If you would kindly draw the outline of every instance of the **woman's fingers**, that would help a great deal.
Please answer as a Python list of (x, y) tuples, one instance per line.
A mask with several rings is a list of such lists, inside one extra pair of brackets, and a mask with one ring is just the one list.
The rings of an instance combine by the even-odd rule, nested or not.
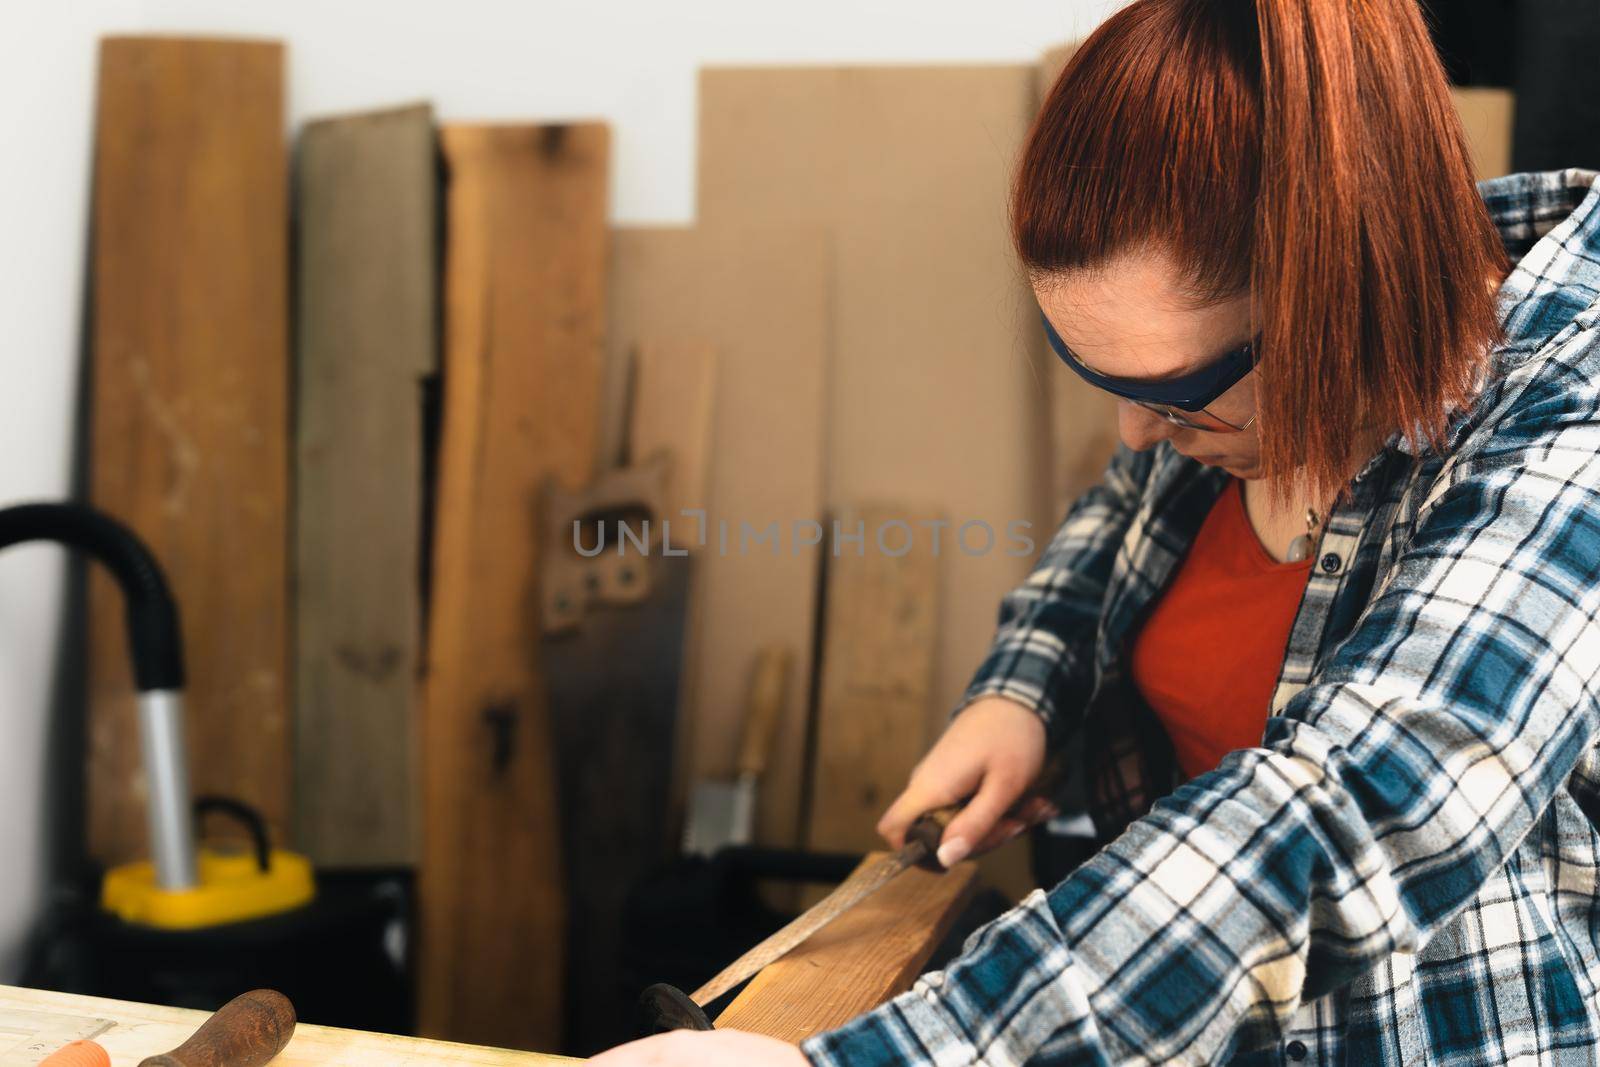
[(904, 846), (906, 832), (913, 821), (927, 811), (953, 803), (960, 798), (958, 793), (953, 796), (948, 788), (930, 788), (914, 776), (912, 781), (881, 817), (876, 829), (892, 848), (898, 849)]
[(973, 855), (989, 851), (1013, 839), (1028, 829), (1054, 817), (1060, 813), (1055, 805), (1045, 797), (1035, 796), (1022, 801), (997, 822), (993, 830), (973, 848)]
[(960, 812), (955, 815), (943, 834), (937, 856), (941, 866), (950, 867), (974, 853), (977, 845), (985, 840), (996, 827), (1007, 810), (1021, 794), (1026, 783), (991, 771), (984, 779), (978, 791)]

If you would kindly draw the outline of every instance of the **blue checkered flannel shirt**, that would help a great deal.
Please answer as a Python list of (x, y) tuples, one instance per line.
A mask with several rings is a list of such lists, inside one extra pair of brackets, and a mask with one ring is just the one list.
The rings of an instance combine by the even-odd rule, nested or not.
[(1182, 782), (1147, 711), (1128, 699), (1126, 642), (1177, 566), (1229, 475), (1175, 453), (1166, 442), (1142, 454), (1119, 449), (1101, 482), (1076, 502), (1027, 581), (1004, 599), (996, 641), (962, 702), (998, 693), (1038, 710), (1054, 746), (1081, 745), (1084, 806), (1105, 845), (1046, 893), (1041, 889), (967, 939), (962, 955), (879, 1008), (800, 1046), (816, 1067), (910, 1064), (1304, 1064), (1388, 1067), (1595, 1064), (1600, 1041), (1600, 499), (1600, 173), (1572, 170), (1498, 178), (1479, 187), (1516, 267), (1498, 294), (1504, 332), (1471, 406), (1453, 415), (1445, 448), (1437, 452), (1396, 435), (1366, 462), (1328, 519), (1291, 636), (1260, 747), (1231, 752), (1215, 770)]

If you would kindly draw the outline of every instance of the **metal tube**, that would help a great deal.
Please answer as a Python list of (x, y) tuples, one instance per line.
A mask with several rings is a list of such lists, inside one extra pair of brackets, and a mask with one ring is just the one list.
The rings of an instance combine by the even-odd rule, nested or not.
[(140, 733), (148, 791), (148, 812), (150, 843), (158, 886), (168, 891), (194, 888), (198, 883), (185, 736), (182, 693), (176, 690), (149, 690), (139, 694)]

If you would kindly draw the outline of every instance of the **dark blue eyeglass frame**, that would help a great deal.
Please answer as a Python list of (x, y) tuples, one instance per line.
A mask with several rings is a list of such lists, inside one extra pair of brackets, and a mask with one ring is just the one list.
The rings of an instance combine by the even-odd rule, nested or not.
[(1059, 358), (1088, 383), (1120, 397), (1142, 403), (1168, 406), (1188, 412), (1199, 412), (1219, 398), (1254, 369), (1257, 359), (1254, 342), (1249, 342), (1189, 374), (1159, 381), (1143, 381), (1120, 378), (1100, 374), (1083, 365), (1060, 338), (1042, 311), (1041, 320), (1051, 347)]

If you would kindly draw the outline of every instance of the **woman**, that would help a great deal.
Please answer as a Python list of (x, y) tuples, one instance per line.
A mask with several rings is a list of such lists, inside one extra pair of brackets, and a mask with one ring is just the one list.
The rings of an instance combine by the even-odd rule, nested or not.
[(963, 956), (884, 1006), (795, 1049), (751, 1034), (666, 1035), (609, 1052), (597, 1064), (798, 1065), (1029, 1063), (1589, 1064), (1600, 1045), (1600, 770), (1595, 754), (1600, 698), (1600, 192), (1593, 172), (1518, 175), (1474, 187), (1462, 132), (1415, 0), (1139, 0), (1107, 21), (1079, 51), (1041, 110), (1017, 173), (1012, 226), (1054, 349), (1079, 375), (1119, 396), (1122, 442), (1102, 481), (1075, 504), (1028, 581), (1005, 600), (998, 635), (958, 714), (879, 826), (894, 845), (918, 811), (971, 796), (940, 846), (947, 863), (995, 844), (1050, 808), (1035, 799), (1019, 821), (1003, 817), (1055, 750), (1082, 751), (1076, 794), (1105, 848), (968, 940)]

